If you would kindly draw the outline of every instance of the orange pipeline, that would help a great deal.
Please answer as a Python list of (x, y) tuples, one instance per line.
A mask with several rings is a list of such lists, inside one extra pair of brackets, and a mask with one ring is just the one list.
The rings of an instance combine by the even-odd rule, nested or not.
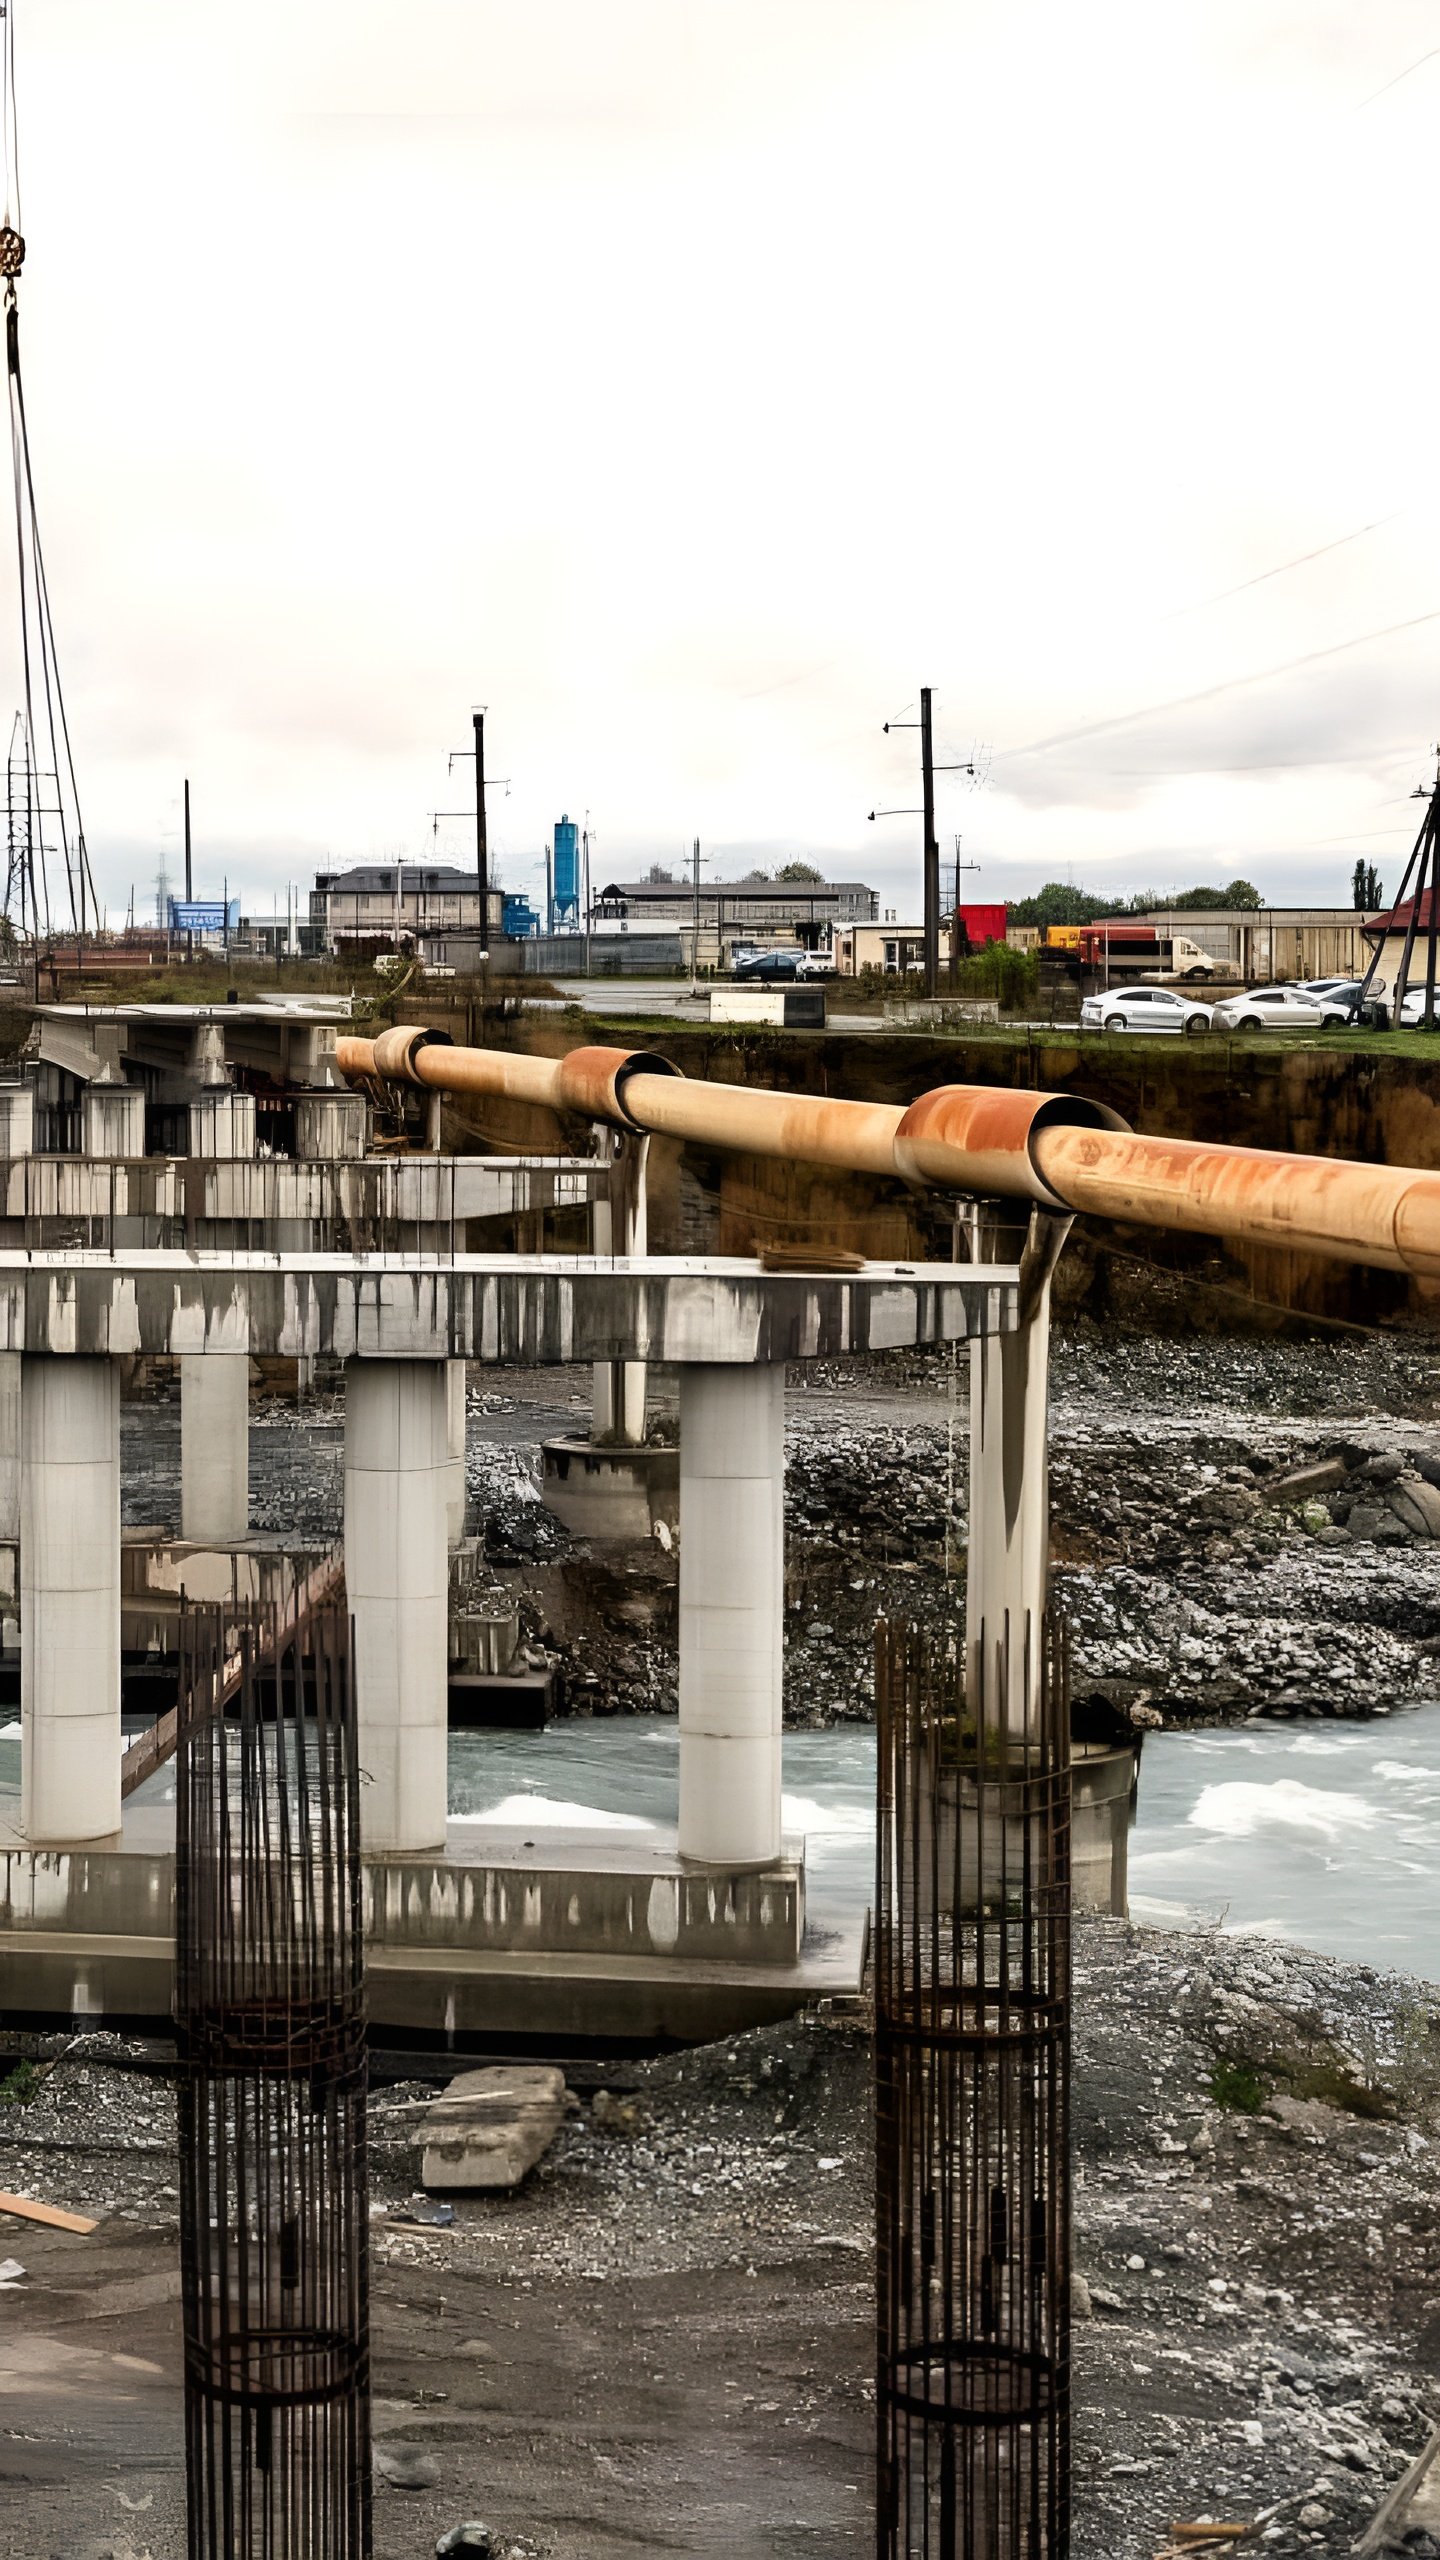
[(1440, 1278), (1440, 1173), (1135, 1134), (1107, 1107), (1077, 1097), (995, 1087), (939, 1087), (906, 1108), (690, 1080), (649, 1054), (591, 1047), (554, 1059), (458, 1047), (423, 1029), (400, 1027), (369, 1041), (341, 1036), (336, 1055), (343, 1073), (535, 1103), (612, 1126), (743, 1152), (904, 1179), (912, 1186), (1010, 1198), (1113, 1220), (1325, 1254), (1354, 1262)]

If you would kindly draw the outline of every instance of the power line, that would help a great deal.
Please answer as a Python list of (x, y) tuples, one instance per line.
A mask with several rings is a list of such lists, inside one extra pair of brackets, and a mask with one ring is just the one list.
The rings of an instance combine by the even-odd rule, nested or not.
[(1395, 520), (1402, 510), (1376, 520), (1305, 554), (1271, 568), (1226, 590), (1192, 604), (1175, 608), (1159, 618), (1166, 621), (1206, 609), (1249, 591), (1260, 584), (1289, 573), (1357, 540)]
[(1429, 61), (1440, 56), (1440, 47), (1432, 48), (1358, 103), (1355, 113), (1375, 102), (1411, 76)]
[(1228, 693), (1273, 680), (1309, 666), (1398, 635), (1440, 619), (1440, 607), (1401, 622), (1306, 654), (1276, 666), (1222, 681), (1182, 697), (1143, 706), (1067, 732), (1053, 734), (1020, 747), (1000, 751), (1002, 760), (1043, 752), (1128, 726), (1152, 717), (1201, 704)]

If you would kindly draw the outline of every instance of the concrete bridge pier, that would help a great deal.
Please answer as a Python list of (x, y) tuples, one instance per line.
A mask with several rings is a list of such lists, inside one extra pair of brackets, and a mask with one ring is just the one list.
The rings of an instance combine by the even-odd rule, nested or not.
[(1026, 1224), (1008, 1204), (985, 1204), (970, 1221), (973, 1260), (1021, 1265), (1021, 1323), (1017, 1331), (973, 1338), (970, 1353), (970, 1468), (966, 1603), (966, 1676), (968, 1697), (1001, 1707), (1011, 1730), (1023, 1730), (1038, 1678), (1048, 1579), (1048, 1368), (1051, 1275), (1072, 1221), (1040, 1210)]
[(22, 1465), (21, 1452), (21, 1403), (22, 1355), (17, 1352), (0, 1352), (0, 1546), (18, 1546), (20, 1529)]
[(447, 1539), (451, 1546), (459, 1545), (465, 1534), (467, 1505), (466, 1459), (467, 1455), (467, 1362), (463, 1359), (446, 1361), (446, 1421), (447, 1443), (446, 1496)]
[(345, 1500), (345, 1570), (353, 1628), (360, 1767), (362, 1845), (368, 1852), (442, 1849), (446, 1839), (448, 1706), (448, 1562), (446, 1502), (452, 1472), (447, 1429), (447, 1361), (360, 1358), (346, 1363)]
[[(591, 1205), (592, 1249), (597, 1256), (643, 1257), (648, 1249), (648, 1213), (646, 1189), (649, 1138), (603, 1132), (602, 1145), (610, 1152), (610, 1179), (606, 1190), (597, 1192)], [(644, 1442), (646, 1427), (647, 1365), (640, 1361), (596, 1362), (593, 1372), (592, 1405), (592, 1438), (636, 1446)]]
[(249, 1356), (208, 1354), (181, 1359), (181, 1534), (184, 1539), (211, 1546), (226, 1546), (244, 1539), (249, 1532)]
[(684, 1857), (729, 1868), (773, 1863), (781, 1852), (781, 1728), (784, 1591), (784, 1367), (778, 1364), (722, 1365), (684, 1366), (680, 1378), (679, 1744), (679, 1852)]
[(21, 1413), (22, 1831), (34, 1845), (106, 1838), (121, 1828), (120, 1464), (118, 1367), (108, 1358), (26, 1355), (22, 1362)]

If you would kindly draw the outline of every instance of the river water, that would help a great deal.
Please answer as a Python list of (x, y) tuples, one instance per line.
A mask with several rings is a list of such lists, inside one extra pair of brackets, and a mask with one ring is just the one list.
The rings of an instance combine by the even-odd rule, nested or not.
[[(1330, 1955), (1440, 1977), (1440, 1701), (1377, 1720), (1350, 1724), (1276, 1721), (1147, 1739), (1129, 1864), (1134, 1918), (1173, 1927), (1212, 1925), (1287, 1938)], [(598, 1829), (674, 1824), (678, 1734), (673, 1719), (635, 1718), (556, 1724), (543, 1734), (454, 1734), (451, 1741), (451, 1800), (455, 1815), (505, 1824), (592, 1823)], [(808, 1901), (813, 1922), (852, 1929), (872, 1897), (875, 1740), (868, 1728), (846, 1726), (785, 1736), (784, 1827), (807, 1838)]]
[[(1211, 1926), (1283, 1937), (1335, 1956), (1440, 1978), (1440, 1701), (1370, 1722), (1274, 1722), (1149, 1737), (1144, 1748), (1137, 1819), (1130, 1852), (1131, 1908), (1136, 1920), (1174, 1927)], [(449, 1743), (451, 1817), (536, 1837), (548, 1825), (608, 1832), (674, 1826), (679, 1735), (673, 1718), (559, 1720), (544, 1732), (454, 1732)], [(873, 1893), (874, 1732), (844, 1725), (785, 1736), (783, 1818), (786, 1835), (806, 1837), (808, 1907), (812, 1926), (855, 1937)], [(19, 1791), (19, 1728), (0, 1726), (0, 1797)], [(151, 1780), (146, 1797), (173, 1797), (173, 1769)]]

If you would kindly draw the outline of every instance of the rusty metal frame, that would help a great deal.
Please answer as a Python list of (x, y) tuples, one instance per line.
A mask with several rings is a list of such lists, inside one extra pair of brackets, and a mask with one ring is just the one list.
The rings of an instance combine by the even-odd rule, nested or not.
[(877, 1629), (878, 1799), (874, 1964), (877, 2163), (877, 2555), (883, 2560), (1064, 2560), (1069, 2548), (1069, 2180), (1070, 1806), (1068, 1667), (1063, 1629), (1047, 1616), (1039, 1677), (1017, 1729), (1004, 1721), (1010, 1627), (986, 1631), (979, 1698), (966, 1699), (962, 1653), (955, 1640), (886, 1621)]
[(175, 2020), (180, 2072), (180, 2158), (189, 2560), (368, 2560), (371, 2549), (364, 1953), (361, 1921), (357, 1757), (346, 1617), (337, 1609), (313, 1611), (300, 1628), (260, 1609), (241, 1622), (221, 1609), (187, 1609), (182, 1625), (177, 1811)]

